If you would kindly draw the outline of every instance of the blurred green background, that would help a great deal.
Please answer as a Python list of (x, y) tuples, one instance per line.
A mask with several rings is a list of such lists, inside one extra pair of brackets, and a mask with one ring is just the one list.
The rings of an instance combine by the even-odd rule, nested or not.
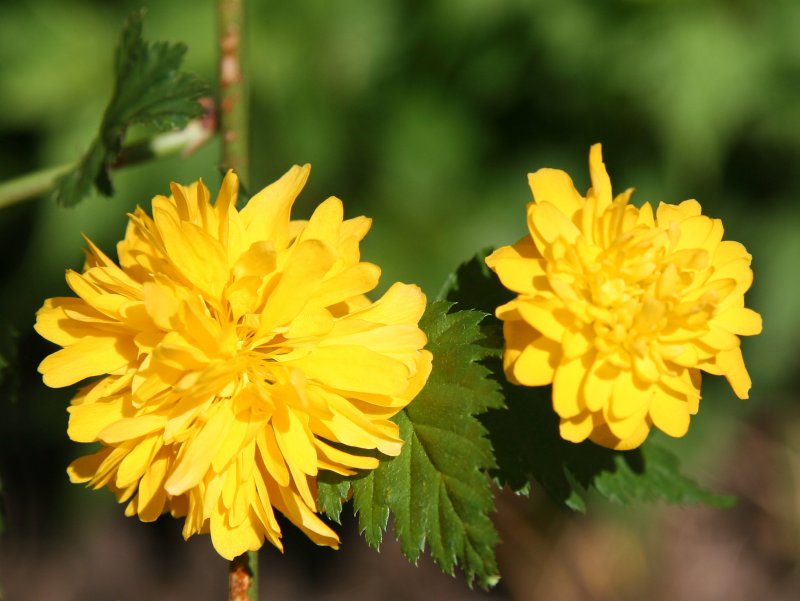
[[(294, 163), (312, 163), (312, 176), (294, 210), (302, 218), (330, 194), (343, 198), (348, 216), (367, 214), (375, 220), (361, 255), (383, 267), (382, 289), (397, 280), (419, 283), (432, 298), (450, 271), (481, 247), (511, 243), (524, 233), (524, 204), (530, 198), (525, 174), (545, 166), (568, 170), (581, 192), (588, 187), (588, 148), (599, 141), (616, 191), (635, 186), (634, 202), (698, 198), (707, 214), (724, 220), (727, 238), (742, 241), (754, 257), (755, 282), (747, 303), (764, 315), (764, 334), (743, 344), (754, 385), (750, 401), (739, 402), (725, 384), (707, 378), (701, 410), (686, 438), (673, 444), (689, 471), (709, 486), (741, 496), (738, 508), (726, 512), (660, 507), (622, 513), (600, 503), (589, 518), (568, 518), (534, 492), (532, 500), (501, 496), (496, 517), (504, 542), (498, 550), (505, 581), (490, 594), (472, 592), (429, 565), (407, 566), (390, 542), (379, 556), (360, 543), (352, 521), (343, 524), (345, 548), (338, 553), (315, 549), (288, 530), (287, 555), (264, 551), (265, 598), (500, 599), (796, 599), (800, 586), (800, 412), (798, 402), (800, 320), (795, 318), (800, 292), (800, 7), (798, 0), (420, 0), (250, 1), (247, 37), (252, 117), (252, 191), (273, 181)], [(124, 517), (110, 495), (68, 485), (64, 469), (79, 450), (65, 439), (68, 392), (44, 389), (35, 367), (52, 348), (32, 334), (33, 315), (45, 298), (65, 294), (64, 269), (82, 265), (82, 231), (110, 253), (126, 227), (125, 212), (167, 190), (170, 180), (188, 183), (202, 176), (212, 189), (219, 184), (218, 146), (212, 142), (186, 161), (177, 158), (118, 171), (114, 199), (93, 197), (71, 210), (41, 199), (0, 210), (0, 328), (7, 367), (0, 405), (0, 470), (7, 530), (0, 540), (0, 585), (9, 599), (213, 599), (225, 595), (225, 564), (201, 536), (184, 545), (173, 519), (144, 526)], [(187, 68), (213, 84), (216, 78), (215, 8), (210, 0), (121, 1), (31, 0), (0, 3), (0, 181), (78, 158), (94, 135), (111, 92), (112, 52), (126, 14), (146, 5), (145, 38), (188, 43)]]

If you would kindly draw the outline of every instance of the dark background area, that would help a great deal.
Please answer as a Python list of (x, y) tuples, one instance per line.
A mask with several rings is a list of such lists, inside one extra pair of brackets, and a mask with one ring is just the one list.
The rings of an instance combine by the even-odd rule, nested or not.
[[(343, 198), (347, 216), (366, 214), (375, 220), (361, 255), (383, 267), (382, 290), (395, 281), (417, 282), (433, 298), (449, 272), (484, 246), (512, 243), (525, 232), (524, 205), (530, 197), (525, 174), (545, 166), (568, 170), (582, 192), (588, 187), (588, 148), (600, 141), (615, 191), (635, 186), (634, 203), (699, 199), (706, 214), (723, 219), (727, 238), (742, 241), (754, 257), (755, 282), (747, 303), (764, 315), (764, 334), (743, 344), (754, 385), (749, 401), (739, 401), (718, 378), (706, 377), (702, 406), (686, 438), (670, 443), (690, 473), (715, 490), (738, 494), (741, 502), (732, 510), (649, 506), (624, 511), (598, 500), (585, 518), (556, 510), (535, 487), (529, 499), (500, 493), (495, 518), (503, 540), (498, 549), (503, 581), (492, 593), (470, 591), (462, 581), (442, 574), (425, 557), (416, 569), (403, 559), (389, 534), (380, 555), (365, 547), (351, 518), (342, 526), (343, 550), (318, 549), (287, 525), (285, 556), (267, 547), (262, 552), (262, 599), (593, 599), (794, 600), (800, 593), (800, 406), (798, 402), (800, 321), (796, 317), (800, 286), (800, 4), (794, 0), (440, 0), (418, 1), (296, 0), (292, 2), (250, 2), (247, 34), (252, 102), (252, 191), (261, 188), (296, 163), (312, 163), (312, 175), (294, 210), (302, 218), (330, 194)], [(116, 173), (114, 199), (94, 197), (69, 210), (45, 198), (0, 210), (0, 335), (3, 356), (10, 360), (0, 401), (0, 469), (6, 528), (0, 539), (0, 587), (8, 601), (224, 599), (226, 565), (203, 536), (182, 542), (179, 522), (168, 518), (146, 525), (125, 517), (110, 493), (69, 485), (64, 468), (81, 450), (65, 436), (70, 391), (44, 388), (35, 366), (53, 348), (31, 331), (35, 312), (45, 298), (65, 294), (64, 268), (81, 266), (84, 232), (110, 254), (125, 230), (125, 212), (167, 190), (170, 180), (188, 183), (202, 176), (212, 190), (220, 183), (215, 142), (190, 157), (139, 166)], [(111, 91), (112, 51), (125, 16), (143, 3), (64, 0), (0, 2), (0, 180), (76, 159), (88, 147)], [(148, 4), (145, 37), (188, 43), (187, 68), (212, 83), (216, 78), (214, 4), (207, 0), (168, 0)]]

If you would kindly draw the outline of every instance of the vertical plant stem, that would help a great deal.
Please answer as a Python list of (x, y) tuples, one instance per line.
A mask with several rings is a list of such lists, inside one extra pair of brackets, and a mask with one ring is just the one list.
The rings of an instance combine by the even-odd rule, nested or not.
[[(244, 0), (217, 0), (219, 48), (219, 129), (221, 137), (221, 165), (225, 170), (234, 169), (245, 188), (249, 185), (249, 118), (247, 88), (243, 57), (245, 18)], [(256, 550), (241, 555), (229, 563), (229, 601), (258, 601), (258, 556)]]
[(258, 601), (257, 584), (257, 575), (258, 571), (257, 558), (257, 551), (252, 551), (240, 555), (230, 562), (229, 573), (229, 601)]
[(244, 37), (244, 0), (218, 0), (219, 42), (220, 57), (219, 66), (219, 112), (222, 147), (221, 163), (224, 169), (234, 169), (245, 186), (249, 186), (249, 132), (247, 82), (244, 73), (243, 47)]

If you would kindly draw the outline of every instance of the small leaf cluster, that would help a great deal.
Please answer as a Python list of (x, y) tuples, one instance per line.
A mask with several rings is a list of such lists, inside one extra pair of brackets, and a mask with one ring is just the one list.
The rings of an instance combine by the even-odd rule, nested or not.
[(191, 119), (200, 116), (203, 110), (197, 99), (209, 92), (207, 86), (193, 75), (180, 71), (187, 47), (181, 43), (147, 42), (142, 38), (142, 25), (143, 11), (136, 11), (129, 17), (123, 29), (115, 56), (115, 82), (112, 97), (105, 110), (97, 136), (75, 168), (58, 178), (54, 192), (57, 202), (65, 206), (75, 205), (90, 193), (93, 187), (104, 196), (112, 195), (111, 169), (120, 159), (126, 132), (132, 125), (141, 125), (162, 130), (184, 127)]

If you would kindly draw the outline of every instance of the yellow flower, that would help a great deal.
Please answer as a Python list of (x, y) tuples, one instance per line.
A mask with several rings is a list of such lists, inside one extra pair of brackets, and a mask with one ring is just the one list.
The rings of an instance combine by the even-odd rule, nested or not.
[(629, 204), (631, 189), (613, 198), (599, 143), (591, 148), (589, 162), (592, 186), (584, 198), (577, 192), (570, 177), (563, 171), (544, 168), (528, 176), (534, 200), (526, 206), (529, 234), (512, 246), (501, 247), (485, 260), (506, 287), (519, 296), (496, 310), (504, 325), (504, 369), (510, 382), (531, 387), (552, 384), (552, 403), (560, 419), (560, 436), (575, 443), (589, 438), (602, 446), (624, 450), (637, 447), (646, 439), (652, 425), (675, 437), (684, 436), (699, 405), (701, 372), (725, 376), (739, 398), (747, 398), (751, 383), (741, 355), (739, 335), (757, 335), (762, 329), (761, 315), (744, 306), (744, 294), (752, 284), (751, 257), (739, 242), (722, 241), (722, 221), (704, 216), (696, 200), (687, 200), (677, 205), (660, 203), (655, 212), (648, 202), (639, 209)]
[(47, 385), (61, 388), (92, 377), (71, 402), (68, 435), (77, 442), (100, 442), (100, 451), (74, 461), (67, 470), (72, 481), (111, 489), (126, 506), (126, 514), (151, 522), (167, 511), (185, 519), (184, 537), (209, 532), (218, 554), (230, 559), (267, 541), (282, 549), (275, 508), (318, 544), (338, 547), (338, 537), (316, 514), (316, 477), (321, 469), (347, 475), (379, 465), (368, 449), (397, 456), (402, 445), (397, 426), (389, 419), (409, 403), (425, 384), (431, 368), (431, 354), (423, 348), (427, 339), (417, 325), (427, 302), (419, 287), (396, 283), (375, 303), (364, 295), (377, 285), (380, 268), (360, 260), (359, 244), (372, 224), (365, 216), (343, 221), (342, 201), (332, 197), (320, 204), (308, 221), (290, 221), (290, 210), (309, 174), (309, 167), (294, 167), (276, 182), (254, 196), (242, 210), (237, 212), (238, 178), (229, 171), (213, 206), (203, 182), (171, 186), (172, 196), (152, 199), (152, 218), (139, 208), (132, 214), (124, 240), (118, 244), (119, 267), (90, 242), (84, 272), (67, 271), (66, 280), (77, 297), (48, 299), (37, 314), (36, 331), (63, 348), (44, 359), (39, 368)]

